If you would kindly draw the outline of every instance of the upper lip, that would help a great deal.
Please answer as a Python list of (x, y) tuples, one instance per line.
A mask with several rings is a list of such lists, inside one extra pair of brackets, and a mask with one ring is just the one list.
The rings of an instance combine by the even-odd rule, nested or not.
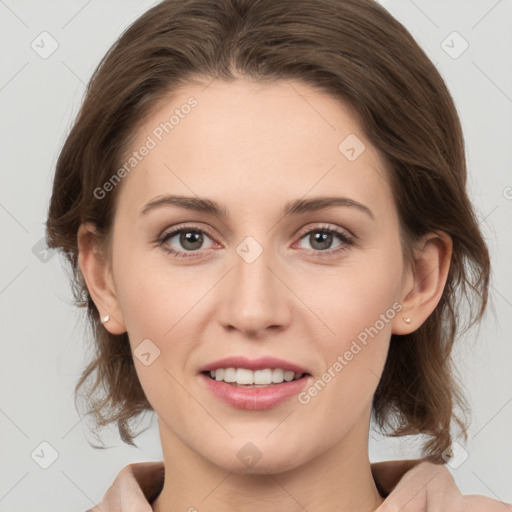
[(295, 363), (277, 358), (268, 356), (251, 359), (245, 356), (231, 356), (206, 364), (199, 368), (199, 372), (211, 371), (220, 368), (243, 368), (252, 370), (273, 369), (279, 368), (288, 371), (292, 371), (297, 374), (308, 373), (306, 369)]

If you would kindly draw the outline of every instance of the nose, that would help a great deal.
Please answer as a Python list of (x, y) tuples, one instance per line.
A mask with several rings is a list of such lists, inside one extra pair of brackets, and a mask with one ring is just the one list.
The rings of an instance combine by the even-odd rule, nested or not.
[(281, 331), (289, 325), (292, 317), (292, 306), (293, 294), (287, 286), (277, 267), (276, 259), (271, 257), (270, 250), (265, 250), (251, 263), (235, 252), (234, 257), (234, 267), (223, 281), (220, 302), (217, 312), (217, 320), (228, 330), (237, 330), (245, 335), (258, 338), (264, 336), (267, 330)]

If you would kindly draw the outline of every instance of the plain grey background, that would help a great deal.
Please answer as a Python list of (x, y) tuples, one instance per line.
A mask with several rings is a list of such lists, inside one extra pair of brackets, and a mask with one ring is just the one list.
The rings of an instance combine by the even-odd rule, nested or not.
[[(2, 238), (0, 277), (0, 512), (84, 511), (99, 502), (121, 468), (131, 462), (162, 459), (155, 417), (148, 416), (141, 424), (151, 427), (136, 440), (139, 449), (122, 444), (115, 429), (105, 431), (106, 450), (91, 449), (87, 418), (81, 418), (74, 407), (72, 390), (87, 357), (88, 346), (82, 314), (71, 305), (71, 293), (61, 257), (41, 246), (55, 162), (60, 149), (77, 112), (89, 77), (101, 58), (125, 28), (155, 2), (135, 0), (78, 0), (58, 1), (0, 0), (0, 76), (1, 150), (0, 222)], [(470, 193), (492, 253), (491, 307), (482, 325), (459, 340), (455, 358), (473, 413), (468, 443), (451, 472), (464, 494), (483, 494), (512, 503), (512, 376), (510, 369), (512, 346), (508, 322), (512, 315), (512, 229), (512, 58), (512, 0), (382, 0), (382, 4), (409, 29), (441, 72), (457, 104), (466, 138)], [(372, 461), (418, 456), (418, 439), (388, 440), (372, 432), (370, 452)]]

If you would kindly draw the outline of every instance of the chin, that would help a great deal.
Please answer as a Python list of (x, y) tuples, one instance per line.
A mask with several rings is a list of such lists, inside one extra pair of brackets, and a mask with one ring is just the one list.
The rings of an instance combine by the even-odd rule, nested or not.
[(258, 449), (256, 443), (244, 442), (241, 448), (236, 448), (232, 454), (233, 456), (226, 458), (226, 454), (232, 450), (227, 448), (222, 453), (216, 454), (210, 458), (210, 461), (227, 471), (239, 474), (275, 474), (284, 472), (295, 469), (305, 463), (307, 458), (306, 454), (302, 446), (299, 454), (297, 448), (284, 449), (277, 446), (268, 446)]

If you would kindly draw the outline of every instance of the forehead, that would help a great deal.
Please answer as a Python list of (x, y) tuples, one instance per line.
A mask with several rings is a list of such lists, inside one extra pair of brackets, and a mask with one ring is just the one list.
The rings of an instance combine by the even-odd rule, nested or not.
[(364, 135), (354, 110), (337, 99), (301, 82), (282, 81), (269, 84), (256, 83), (245, 80), (231, 82), (215, 81), (209, 84), (190, 84), (175, 91), (153, 111), (139, 128), (125, 159), (134, 151), (139, 153), (137, 163), (123, 180), (123, 196), (133, 205), (140, 205), (158, 194), (171, 193), (216, 197), (223, 202), (223, 196), (267, 201), (280, 197), (295, 198), (309, 194), (313, 195), (342, 193), (362, 202), (372, 203), (376, 209), (388, 207), (391, 196), (383, 160)]

